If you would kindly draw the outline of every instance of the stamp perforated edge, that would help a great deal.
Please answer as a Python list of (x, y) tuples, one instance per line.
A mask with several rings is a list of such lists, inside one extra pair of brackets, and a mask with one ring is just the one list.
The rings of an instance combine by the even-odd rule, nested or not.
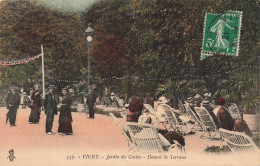
[[(239, 28), (237, 43), (238, 43), (237, 49), (237, 53), (236, 54), (224, 53), (218, 53), (221, 55), (227, 55), (231, 56), (233, 55), (237, 56), (239, 55), (240, 37), (241, 32), (242, 20), (242, 16), (243, 12), (241, 11), (237, 11), (229, 10), (224, 13), (229, 12), (240, 13)], [(203, 47), (205, 34), (206, 18), (207, 14), (214, 14), (216, 13), (207, 12), (206, 11), (204, 20), (203, 33), (202, 44), (201, 51), (201, 55), (204, 54), (210, 56), (212, 56), (216, 53), (212, 52), (209, 52), (203, 51)], [(202, 61), (202, 56), (200, 58)]]

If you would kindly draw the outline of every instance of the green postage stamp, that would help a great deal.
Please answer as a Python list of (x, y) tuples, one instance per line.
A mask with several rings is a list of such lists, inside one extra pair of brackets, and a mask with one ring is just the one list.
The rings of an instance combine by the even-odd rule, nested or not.
[(238, 56), (239, 48), (240, 27), (241, 27), (242, 12), (234, 11), (227, 11), (227, 12), (220, 14), (206, 13), (205, 17), (203, 41), (201, 55), (201, 59), (205, 59), (203, 58), (210, 56), (217, 53), (220, 54), (233, 55)]

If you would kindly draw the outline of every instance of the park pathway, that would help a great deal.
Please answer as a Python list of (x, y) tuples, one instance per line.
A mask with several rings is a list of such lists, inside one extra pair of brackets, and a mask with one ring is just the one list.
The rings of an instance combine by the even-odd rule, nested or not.
[[(41, 114), (40, 124), (29, 124), (28, 121), (30, 109), (19, 109), (17, 116), (17, 127), (10, 127), (10, 125), (5, 123), (7, 109), (0, 106), (0, 166), (24, 166), (42, 166), (71, 165), (75, 166), (104, 165), (156, 165), (161, 164), (168, 165), (172, 165), (173, 162), (179, 165), (190, 165), (189, 162), (200, 163), (207, 163), (208, 158), (200, 157), (204, 154), (203, 151), (206, 147), (214, 145), (219, 146), (221, 141), (217, 140), (211, 141), (207, 139), (203, 139), (199, 138), (201, 133), (197, 132), (193, 135), (189, 135), (185, 136), (186, 144), (186, 154), (182, 154), (182, 156), (186, 156), (185, 159), (174, 159), (170, 160), (171, 155), (176, 155), (169, 152), (167, 154), (169, 158), (166, 160), (159, 159), (143, 160), (134, 158), (129, 159), (137, 154), (128, 154), (127, 142), (110, 116), (96, 114), (94, 119), (88, 119), (86, 114), (74, 112), (72, 114), (73, 120), (72, 124), (74, 135), (62, 136), (57, 133), (58, 126), (58, 115), (55, 116), (53, 127), (53, 131), (57, 134), (51, 135), (47, 135), (45, 132), (45, 123), (46, 117), (43, 111)], [(14, 154), (16, 158), (13, 162), (8, 161), (9, 149), (14, 149)], [(220, 162), (219, 157), (209, 160), (217, 165)], [(116, 158), (121, 156), (126, 155), (126, 159)], [(106, 159), (108, 155), (112, 158), (106, 161)], [(123, 119), (118, 119), (124, 124), (125, 124)], [(232, 161), (230, 157), (225, 158)], [(222, 155), (221, 159), (225, 159)]]

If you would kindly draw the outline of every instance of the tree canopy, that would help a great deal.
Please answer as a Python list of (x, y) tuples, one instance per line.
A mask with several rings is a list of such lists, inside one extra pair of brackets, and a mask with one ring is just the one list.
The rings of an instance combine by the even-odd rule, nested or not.
[[(187, 0), (100, 0), (84, 11), (71, 13), (67, 11), (58, 11), (30, 0), (14, 1), (1, 1), (0, 20), (0, 60), (10, 60), (31, 57), (40, 53), (40, 44), (44, 45), (47, 82), (53, 82), (57, 79), (80, 80), (86, 81), (87, 49), (83, 33), (88, 23), (92, 23), (95, 32), (94, 40), (91, 44), (91, 75), (101, 84), (112, 87), (119, 92), (134, 95), (143, 95), (148, 91), (154, 95), (159, 84), (167, 84), (170, 79), (172, 86), (184, 80), (190, 82), (200, 79), (201, 88), (206, 88), (213, 93), (220, 88), (220, 80), (229, 79), (231, 73), (245, 66), (258, 67), (259, 61), (259, 1), (255, 0), (244, 1), (240, 0), (205, 1)], [(203, 31), (205, 13), (209, 12), (219, 14), (229, 10), (243, 12), (242, 21), (239, 57), (216, 54), (203, 60), (199, 60), (202, 45)], [(6, 84), (13, 81), (24, 82), (26, 78), (32, 78), (34, 82), (41, 82), (40, 60), (26, 65), (8, 66), (1, 66), (1, 83)], [(62, 87), (63, 83), (55, 82)], [(258, 72), (257, 68), (252, 72)]]

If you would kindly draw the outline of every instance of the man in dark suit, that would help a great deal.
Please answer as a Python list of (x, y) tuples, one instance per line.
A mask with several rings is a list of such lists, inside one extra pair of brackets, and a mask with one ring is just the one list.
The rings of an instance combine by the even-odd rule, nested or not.
[(18, 93), (16, 92), (15, 91), (15, 87), (13, 86), (9, 87), (11, 88), (11, 92), (9, 93), (8, 94), (6, 99), (7, 109), (9, 109), (9, 110), (6, 116), (7, 116), (6, 123), (8, 122), (8, 119), (10, 123), (10, 127), (15, 126), (16, 126), (16, 120), (17, 110), (20, 104), (20, 97)]
[(46, 117), (46, 133), (50, 135), (51, 135), (55, 134), (52, 132), (53, 121), (54, 119), (54, 115), (57, 115), (57, 104), (54, 93), (55, 89), (55, 86), (54, 85), (50, 85), (49, 90), (49, 91), (46, 95), (45, 97), (44, 106)]
[(96, 101), (97, 95), (97, 93), (95, 91), (96, 85), (94, 84), (95, 85), (91, 85), (89, 89), (90, 91), (87, 96), (87, 100), (86, 102), (88, 106), (89, 110), (89, 117), (90, 119), (94, 119), (94, 105)]

